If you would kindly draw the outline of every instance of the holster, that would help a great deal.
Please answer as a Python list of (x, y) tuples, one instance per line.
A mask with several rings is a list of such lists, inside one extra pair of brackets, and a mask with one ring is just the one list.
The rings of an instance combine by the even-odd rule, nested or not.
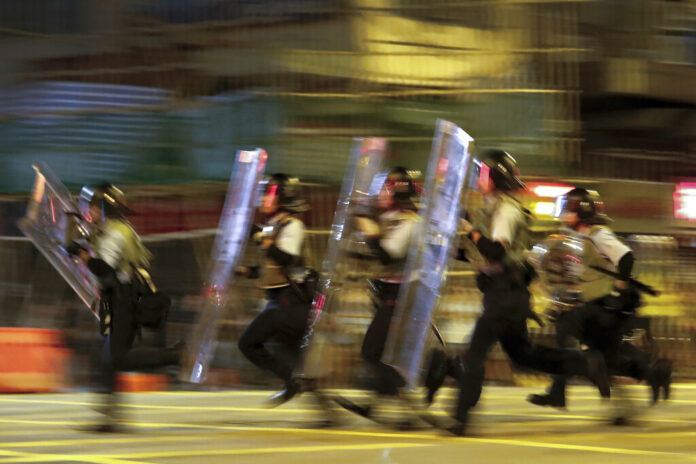
[(377, 279), (368, 279), (368, 284), (370, 289), (371, 297), (374, 303), (378, 305), (395, 306), (398, 295), (400, 284), (396, 283), (387, 282)]

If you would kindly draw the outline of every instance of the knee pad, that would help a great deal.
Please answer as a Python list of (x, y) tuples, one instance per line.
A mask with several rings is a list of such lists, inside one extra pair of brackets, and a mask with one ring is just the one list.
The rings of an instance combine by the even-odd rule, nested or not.
[(428, 360), (423, 382), (426, 387), (433, 389), (439, 389), (442, 384), (443, 384), (448, 372), (448, 361), (445, 352), (440, 349), (433, 349)]

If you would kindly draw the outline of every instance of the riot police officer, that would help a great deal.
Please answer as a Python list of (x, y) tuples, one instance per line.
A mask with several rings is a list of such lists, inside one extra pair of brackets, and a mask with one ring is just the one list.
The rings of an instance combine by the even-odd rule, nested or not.
[(403, 379), (394, 368), (385, 364), (381, 360), (395, 307), (400, 285), (404, 278), (403, 273), (412, 235), (416, 233), (419, 220), (416, 203), (417, 194), (412, 177), (404, 167), (394, 167), (388, 174), (377, 198), (379, 213), (377, 220), (366, 216), (359, 216), (355, 218), (357, 229), (363, 233), (371, 251), (377, 258), (381, 266), (376, 276), (368, 281), (374, 296), (374, 316), (365, 334), (362, 345), (361, 354), (371, 373), (370, 389), (379, 396), (362, 405), (355, 404), (343, 398), (337, 398), (338, 403), (345, 408), (366, 417), (374, 418), (375, 408), (374, 400), (397, 396), (400, 388), (405, 384)]
[[(652, 360), (650, 354), (639, 350), (623, 338), (633, 325), (635, 311), (640, 302), (638, 293), (629, 282), (635, 258), (630, 248), (620, 241), (607, 225), (611, 221), (604, 212), (603, 202), (597, 191), (575, 188), (557, 200), (557, 214), (562, 220), (583, 242), (583, 260), (584, 268), (579, 285), (579, 295), (582, 303), (555, 315), (558, 346), (568, 346), (571, 337), (602, 353), (611, 372), (647, 381), (651, 386), (653, 403), (658, 400), (661, 388), (668, 397), (671, 374), (671, 364), (667, 359)], [(546, 394), (533, 394), (528, 397), (529, 402), (542, 406), (565, 407), (566, 377), (556, 376)], [(617, 279), (595, 268), (602, 268), (618, 273)]]
[(263, 265), (256, 268), (239, 268), (240, 272), (251, 278), (260, 278), (260, 287), (265, 290), (268, 303), (244, 331), (238, 343), (239, 349), (247, 359), (260, 368), (269, 371), (284, 381), (285, 389), (269, 398), (269, 406), (275, 406), (285, 403), (301, 391), (300, 383), (292, 377), (293, 366), (270, 353), (264, 345), (273, 338), (287, 347), (294, 358), (298, 356), (300, 343), (306, 329), (312, 296), (307, 293), (302, 281), (304, 269), (302, 255), (305, 233), (305, 225), (297, 215), (309, 209), (306, 202), (296, 196), (296, 182), (283, 174), (274, 174), (266, 183), (259, 210), (265, 218), (265, 226), (256, 226), (252, 232), (254, 240), (264, 253)]
[[(603, 358), (598, 353), (592, 352), (583, 353), (577, 350), (555, 349), (532, 344), (529, 338), (526, 320), (532, 316), (528, 286), (534, 275), (523, 254), (528, 246), (528, 223), (530, 214), (513, 194), (524, 188), (514, 157), (501, 150), (491, 150), (480, 160), (476, 160), (478, 187), (483, 194), (483, 206), (473, 220), (461, 219), (460, 229), (470, 239), (481, 258), (478, 265), (477, 284), (483, 295), (483, 312), (477, 321), (471, 337), (469, 348), (463, 358), (463, 370), (459, 380), (459, 397), (455, 415), (456, 423), (449, 427), (450, 432), (457, 435), (464, 435), (469, 410), (476, 405), (480, 397), (484, 376), (484, 359), (494, 344), (499, 340), (503, 349), (516, 365), (552, 374), (585, 376), (598, 385), (604, 396), (609, 396), (609, 382)], [(468, 259), (473, 261), (474, 256), (468, 255)]]
[(126, 218), (131, 211), (121, 190), (110, 184), (104, 184), (94, 190), (87, 188), (83, 189), (82, 197), (89, 201), (89, 218), (95, 225), (95, 234), (90, 238), (95, 255), (91, 255), (83, 248), (77, 247), (76, 252), (98, 279), (100, 287), (100, 326), (102, 334), (106, 337), (103, 353), (101, 379), (104, 390), (108, 395), (104, 410), (105, 420), (97, 431), (108, 432), (114, 430), (118, 423), (117, 411), (118, 401), (115, 392), (115, 381), (117, 372), (161, 367), (178, 364), (183, 350), (183, 344), (177, 344), (171, 348), (133, 347), (138, 330), (143, 326), (162, 328), (170, 302), (167, 296), (157, 292), (147, 272), (152, 254), (143, 245), (140, 238)]

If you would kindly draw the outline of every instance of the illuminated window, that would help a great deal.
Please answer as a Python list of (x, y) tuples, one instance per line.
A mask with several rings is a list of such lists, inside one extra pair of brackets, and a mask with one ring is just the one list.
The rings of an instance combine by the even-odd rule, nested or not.
[(535, 196), (546, 198), (554, 198), (563, 195), (573, 189), (574, 187), (569, 185), (553, 183), (528, 183), (528, 188)]
[(691, 221), (696, 220), (696, 183), (683, 183), (683, 182), (676, 185), (673, 197), (674, 201), (674, 218), (686, 219)]

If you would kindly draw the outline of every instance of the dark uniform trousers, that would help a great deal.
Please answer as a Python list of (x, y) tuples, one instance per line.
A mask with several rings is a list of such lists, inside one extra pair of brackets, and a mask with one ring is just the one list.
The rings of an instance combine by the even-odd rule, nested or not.
[(269, 301), (264, 309), (256, 317), (245, 330), (240, 338), (238, 345), (240, 350), (248, 360), (260, 368), (271, 372), (286, 382), (290, 381), (294, 366), (272, 355), (265, 346), (266, 342), (272, 339), (284, 345), (288, 348), (293, 359), (298, 359), (301, 341), (306, 331), (311, 303), (306, 302), (289, 286), (266, 290), (266, 296)]
[(133, 347), (138, 328), (136, 321), (135, 308), (136, 299), (134, 286), (130, 284), (123, 284), (119, 283), (114, 286), (106, 297), (110, 299), (111, 311), (111, 327), (105, 341), (102, 358), (102, 381), (107, 393), (112, 393), (115, 389), (115, 378), (117, 372), (155, 368), (179, 364), (179, 355), (176, 351), (158, 347)]
[(362, 357), (372, 372), (371, 382), (369, 388), (379, 394), (393, 396), (397, 395), (399, 388), (405, 385), (403, 378), (391, 367), (381, 361), (392, 319), (400, 284), (379, 282), (377, 292), (375, 306), (375, 315), (365, 334), (361, 350)]
[[(601, 352), (611, 373), (618, 375), (630, 377), (640, 381), (645, 379), (650, 375), (651, 355), (638, 349), (630, 343), (623, 341), (623, 336), (627, 331), (633, 315), (623, 313), (605, 308), (604, 299), (597, 299), (569, 310), (560, 314), (556, 322), (557, 340), (558, 347), (569, 347), (573, 338), (588, 346)], [(550, 395), (555, 398), (564, 398), (567, 379), (562, 376), (554, 376), (553, 383), (549, 390)]]
[[(526, 320), (530, 310), (530, 293), (525, 283), (502, 274), (494, 277), (479, 278), (479, 287), (483, 293), (483, 315), (477, 320), (471, 339), (469, 349), (463, 360), (463, 373), (459, 380), (460, 392), (456, 415), (459, 420), (466, 420), (468, 410), (476, 405), (480, 398), (484, 376), (484, 361), (488, 353), (495, 343), (500, 341), (503, 349), (515, 365), (551, 374), (560, 374), (566, 376), (587, 375), (588, 367), (584, 354), (578, 350), (551, 348), (532, 344), (529, 338)], [(480, 280), (486, 280), (483, 285)]]

